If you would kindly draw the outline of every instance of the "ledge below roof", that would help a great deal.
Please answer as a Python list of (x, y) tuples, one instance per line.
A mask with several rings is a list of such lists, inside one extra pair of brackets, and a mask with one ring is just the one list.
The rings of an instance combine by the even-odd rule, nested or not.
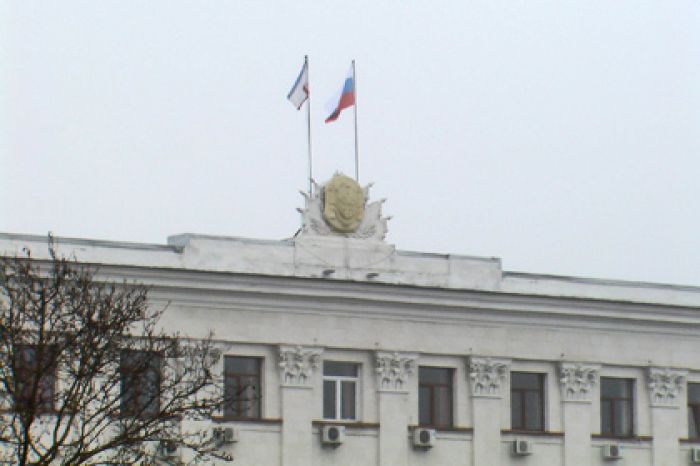
[[(332, 237), (305, 236), (279, 241), (192, 234), (169, 236), (167, 245), (70, 238), (55, 238), (59, 253), (90, 264), (181, 269), (195, 271), (272, 275), (404, 285), (422, 287), (474, 290), (560, 297), (567, 297), (700, 307), (700, 287), (574, 277), (502, 271), (500, 259), (447, 254), (422, 253), (396, 250), (394, 246), (383, 242)], [(48, 259), (46, 236), (0, 233), (0, 255), (16, 255), (28, 247), (34, 259)]]

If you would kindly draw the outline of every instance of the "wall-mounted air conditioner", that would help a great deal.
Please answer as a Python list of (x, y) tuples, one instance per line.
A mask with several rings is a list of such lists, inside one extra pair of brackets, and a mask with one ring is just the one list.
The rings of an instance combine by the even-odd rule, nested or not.
[(532, 441), (523, 439), (517, 439), (513, 441), (513, 447), (512, 451), (514, 455), (518, 456), (522, 456), (531, 455), (533, 452), (534, 445)]
[(606, 460), (617, 460), (622, 458), (622, 449), (621, 444), (613, 443), (603, 445), (603, 458)]
[(223, 445), (238, 442), (239, 438), (239, 434), (238, 429), (231, 427), (217, 427), (213, 429), (213, 436), (214, 440), (217, 445)]
[(414, 447), (419, 448), (430, 448), (434, 446), (436, 441), (436, 430), (427, 428), (415, 428), (413, 431), (413, 443)]
[(326, 425), (321, 427), (321, 443), (325, 445), (337, 446), (343, 443), (345, 436), (345, 426)]
[(700, 464), (700, 447), (692, 447), (690, 453), (691, 459), (691, 463), (694, 464)]

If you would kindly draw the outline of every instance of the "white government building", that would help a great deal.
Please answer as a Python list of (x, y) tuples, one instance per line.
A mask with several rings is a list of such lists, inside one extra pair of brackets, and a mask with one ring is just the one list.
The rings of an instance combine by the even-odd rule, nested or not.
[[(224, 355), (221, 368), (230, 387), (247, 385), (259, 401), (231, 403), (211, 424), (229, 429), (233, 441), (225, 446), (239, 466), (674, 466), (700, 464), (700, 288), (502, 271), (500, 259), (401, 251), (384, 241), (387, 225), (379, 202), (368, 203), (368, 189), (340, 175), (306, 196), (302, 230), (292, 239), (274, 241), (187, 234), (170, 237), (165, 245), (58, 238), (59, 251), (100, 267), (101, 276), (133, 280), (153, 286), (150, 296), (154, 303), (170, 302), (163, 325), (197, 336), (214, 329)], [(46, 254), (46, 237), (0, 234), (0, 252), (11, 255), (28, 246), (35, 258)]]

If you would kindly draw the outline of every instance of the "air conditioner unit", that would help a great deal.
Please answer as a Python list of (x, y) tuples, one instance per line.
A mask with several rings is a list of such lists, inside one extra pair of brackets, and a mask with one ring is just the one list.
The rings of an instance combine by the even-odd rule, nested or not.
[(159, 447), (159, 454), (164, 458), (176, 458), (180, 456), (179, 446), (175, 442), (169, 441), (161, 441)]
[(607, 460), (616, 460), (622, 458), (622, 449), (621, 444), (613, 443), (603, 445), (603, 458)]
[(434, 446), (436, 441), (436, 430), (427, 428), (415, 428), (413, 432), (413, 443), (414, 447), (421, 448), (430, 448)]
[(700, 464), (700, 447), (693, 447), (690, 452), (691, 458), (691, 463), (694, 464)]
[(345, 436), (345, 426), (326, 425), (321, 427), (321, 444), (328, 445), (337, 446), (343, 443)]
[(521, 439), (517, 439), (513, 441), (513, 454), (517, 456), (524, 456), (533, 454), (533, 449), (534, 445), (532, 441), (528, 440)]
[(217, 427), (213, 429), (213, 437), (216, 444), (219, 445), (229, 444), (233, 443), (238, 442), (239, 436), (238, 429), (234, 429), (233, 427)]

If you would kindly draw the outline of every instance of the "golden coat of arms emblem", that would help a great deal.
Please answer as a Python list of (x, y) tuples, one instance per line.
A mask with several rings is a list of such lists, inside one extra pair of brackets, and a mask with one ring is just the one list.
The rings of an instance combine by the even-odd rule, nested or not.
[(351, 233), (355, 231), (363, 220), (365, 201), (365, 195), (363, 190), (359, 184), (353, 179), (338, 173), (325, 185), (323, 192), (324, 199), (323, 212), (323, 218), (333, 230), (342, 233)]

